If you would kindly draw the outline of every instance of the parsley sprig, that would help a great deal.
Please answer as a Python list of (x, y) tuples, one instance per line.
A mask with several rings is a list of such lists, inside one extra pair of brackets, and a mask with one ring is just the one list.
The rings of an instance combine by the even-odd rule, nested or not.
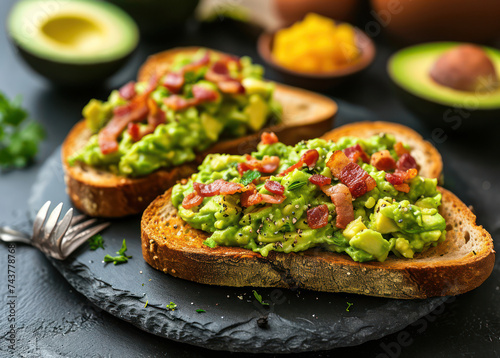
[(88, 241), (90, 249), (91, 250), (93, 251), (98, 249), (99, 248), (105, 249), (104, 248), (104, 243), (103, 238), (101, 234), (97, 234), (93, 236), (88, 240)]
[(28, 114), (20, 105), (20, 97), (10, 101), (4, 94), (0, 93), (0, 169), (20, 168), (24, 167), (33, 159), (37, 152), (40, 141), (45, 137), (45, 133), (42, 127), (39, 123), (28, 119)]
[(113, 262), (114, 265), (120, 264), (128, 262), (128, 258), (129, 259), (133, 257), (125, 255), (127, 248), (126, 244), (126, 240), (124, 239), (122, 243), (122, 245), (121, 249), (117, 252), (118, 256), (112, 256), (108, 254), (104, 257), (104, 262)]
[(261, 177), (261, 173), (255, 170), (247, 170), (243, 175), (240, 182), (245, 186), (251, 183), (252, 181)]
[(262, 297), (260, 294), (258, 294), (256, 290), (253, 290), (253, 292), (254, 296), (261, 305), (267, 305), (268, 307), (269, 303), (263, 302)]
[(174, 310), (178, 307), (177, 306), (174, 302), (171, 301), (170, 303), (166, 305), (166, 308), (173, 311)]

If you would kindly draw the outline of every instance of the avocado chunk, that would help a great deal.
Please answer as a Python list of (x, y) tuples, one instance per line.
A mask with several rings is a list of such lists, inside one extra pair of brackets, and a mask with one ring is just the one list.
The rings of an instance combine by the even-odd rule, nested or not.
[(249, 120), (248, 124), (250, 128), (254, 131), (258, 131), (259, 129), (263, 127), (266, 121), (269, 109), (268, 105), (259, 94), (250, 95), (248, 104), (244, 111), (244, 113), (248, 115)]
[[(55, 0), (24, 0), (16, 3), (9, 15), (7, 28), (11, 39), (18, 49), (21, 55), (31, 67), (41, 75), (58, 84), (77, 86), (88, 85), (103, 81), (115, 72), (124, 64), (138, 44), (139, 36), (138, 28), (130, 16), (116, 6), (106, 2), (77, 0), (63, 2)], [(45, 21), (27, 21), (39, 18), (42, 12)]]
[(379, 199), (375, 207), (374, 215), (372, 215), (371, 228), (383, 234), (391, 233), (392, 232), (396, 232), (400, 230), (394, 220), (384, 215), (380, 210), (385, 207), (391, 204), (383, 199)]
[(400, 237), (396, 239), (394, 249), (396, 250), (402, 255), (406, 258), (413, 258), (414, 253), (408, 240), (404, 238)]
[(386, 259), (388, 254), (390, 250), (390, 245), (388, 241), (384, 239), (380, 233), (371, 229), (367, 229), (360, 232), (353, 237), (350, 241), (350, 246), (360, 249), (374, 256), (378, 261), (382, 262)]
[(350, 222), (344, 230), (343, 232), (343, 236), (349, 240), (353, 238), (356, 234), (366, 229), (368, 229), (367, 228), (363, 222), (361, 217), (358, 217), (358, 218)]
[[(500, 71), (500, 50), (482, 46), (478, 48), (486, 55), (487, 60), (467, 61), (461, 56), (450, 64), (450, 59), (446, 60), (445, 66), (438, 64), (438, 60), (451, 51), (455, 50), (462, 44), (453, 42), (435, 42), (412, 46), (399, 51), (390, 58), (388, 66), (388, 71), (391, 78), (398, 87), (398, 93), (407, 106), (416, 112), (422, 120), (435, 122), (437, 114), (447, 126), (455, 130), (466, 130), (470, 128), (483, 127), (476, 121), (485, 121), (491, 118), (498, 118), (500, 111), (500, 90), (498, 75)], [(484, 77), (487, 72), (493, 77), (479, 82), (474, 77)], [(489, 67), (483, 71), (479, 71), (479, 67)], [(459, 67), (469, 64), (470, 68)], [(458, 81), (458, 76), (463, 79)]]
[(274, 88), (274, 84), (255, 78), (251, 77), (247, 77), (242, 80), (242, 84), (245, 88), (246, 93), (250, 95), (255, 94), (260, 94), (267, 99), (272, 92)]
[(200, 117), (203, 126), (205, 130), (207, 136), (209, 140), (214, 141), (216, 141), (219, 137), (219, 135), (222, 131), (224, 127), (224, 124), (205, 112), (203, 112)]

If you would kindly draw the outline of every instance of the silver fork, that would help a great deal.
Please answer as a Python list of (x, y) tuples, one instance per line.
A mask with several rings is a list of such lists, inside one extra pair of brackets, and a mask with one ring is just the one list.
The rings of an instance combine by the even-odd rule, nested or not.
[(67, 257), (89, 238), (109, 226), (110, 222), (101, 223), (96, 226), (91, 226), (97, 222), (95, 218), (84, 221), (87, 217), (84, 215), (73, 216), (73, 208), (68, 210), (60, 222), (58, 221), (62, 211), (63, 203), (59, 203), (49, 216), (48, 213), (51, 202), (47, 201), (38, 212), (35, 218), (33, 226), (33, 233), (30, 237), (28, 234), (6, 227), (0, 227), (0, 240), (7, 242), (19, 242), (32, 245), (51, 257), (59, 260), (63, 260)]

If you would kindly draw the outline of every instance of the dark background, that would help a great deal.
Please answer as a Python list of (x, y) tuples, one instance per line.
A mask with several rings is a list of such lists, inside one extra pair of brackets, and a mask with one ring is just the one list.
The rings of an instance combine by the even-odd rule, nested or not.
[[(17, 339), (15, 357), (206, 357), (213, 352), (160, 338), (149, 334), (100, 310), (72, 288), (41, 253), (30, 247), (18, 245), (16, 251), (16, 290), (17, 296), (16, 319)], [(257, 54), (254, 39), (222, 24), (202, 25), (191, 22), (183, 33), (177, 30), (154, 42), (143, 41), (129, 63), (104, 86), (83, 90), (62, 91), (53, 87), (25, 66), (17, 56), (4, 31), (0, 37), (0, 90), (10, 98), (22, 95), (23, 105), (47, 130), (47, 140), (43, 143), (35, 164), (25, 169), (0, 173), (0, 225), (8, 225), (29, 232), (32, 226), (27, 217), (30, 189), (43, 162), (60, 144), (74, 123), (79, 120), (81, 110), (91, 97), (105, 98), (110, 90), (134, 78), (139, 67), (148, 55), (175, 46), (201, 45), (240, 55), (250, 55), (257, 63), (263, 63)], [(395, 96), (385, 69), (387, 59), (396, 48), (379, 35), (375, 37), (378, 52), (374, 64), (359, 77), (340, 87), (324, 93), (339, 101), (340, 109), (335, 125), (343, 124), (373, 113), (372, 118), (403, 123), (417, 130), (427, 139), (432, 140), (443, 156), (446, 188), (453, 190), (467, 205), (473, 205), (480, 224), (485, 226), (495, 240), (500, 234), (500, 179), (498, 140), (494, 131), (486, 127), (475, 132), (461, 133), (447, 128), (445, 141), (431, 137), (434, 129), (443, 127), (442, 118), (436, 116), (435, 125), (425, 126), (402, 105)], [(466, 294), (449, 299), (445, 304), (413, 326), (377, 341), (368, 342), (360, 346), (331, 351), (297, 355), (301, 357), (332, 357), (336, 356), (365, 357), (471, 357), (475, 356), (490, 357), (500, 356), (500, 272), (497, 260), (492, 276), (479, 288)], [(7, 246), (0, 243), (0, 356), (8, 356), (6, 336), (8, 328), (7, 285)], [(1, 28), (5, 30), (5, 22), (12, 0), (2, 0), (0, 4)], [(280, 81), (279, 75), (266, 67), (266, 77)], [(240, 354), (217, 352), (218, 356), (245, 356)]]

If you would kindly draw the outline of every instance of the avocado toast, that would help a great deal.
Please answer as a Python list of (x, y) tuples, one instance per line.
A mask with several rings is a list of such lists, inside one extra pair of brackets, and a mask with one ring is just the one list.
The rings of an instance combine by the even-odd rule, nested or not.
[(153, 199), (180, 179), (191, 174), (207, 153), (218, 151), (244, 153), (256, 147), (260, 129), (267, 128), (282, 133), (289, 133), (294, 128), (301, 127), (290, 140), (313, 137), (330, 126), (337, 109), (333, 101), (311, 92), (271, 83), (262, 79), (262, 68), (251, 63), (249, 58), (239, 58), (211, 50), (196, 48), (179, 48), (162, 53), (161, 62), (154, 55), (143, 66), (162, 69), (148, 78), (139, 75), (139, 82), (126, 84), (118, 91), (113, 91), (106, 102), (91, 100), (83, 112), (85, 119), (75, 125), (63, 144), (62, 155), (65, 178), (69, 196), (78, 209), (92, 216), (117, 217), (140, 213)]
[[(155, 200), (144, 213), (141, 225), (143, 254), (146, 261), (155, 268), (177, 277), (208, 284), (239, 286), (300, 288), (332, 292), (346, 292), (394, 298), (422, 298), (463, 293), (480, 285), (491, 273), (495, 261), (491, 236), (475, 223), (475, 216), (450, 192), (436, 186), (442, 163), (439, 153), (414, 132), (402, 126), (377, 122), (353, 124), (327, 133), (322, 139), (336, 138), (336, 143), (316, 139), (289, 147), (277, 142), (270, 134), (264, 135), (258, 151), (247, 157), (219, 156), (207, 159), (190, 181), (184, 181)], [(338, 138), (348, 132), (357, 134), (361, 140), (350, 137)], [(422, 178), (419, 174), (435, 173), (434, 178)], [(413, 156), (425, 159), (416, 164)], [(348, 192), (335, 189), (346, 187)], [(404, 145), (406, 138), (412, 145)]]

